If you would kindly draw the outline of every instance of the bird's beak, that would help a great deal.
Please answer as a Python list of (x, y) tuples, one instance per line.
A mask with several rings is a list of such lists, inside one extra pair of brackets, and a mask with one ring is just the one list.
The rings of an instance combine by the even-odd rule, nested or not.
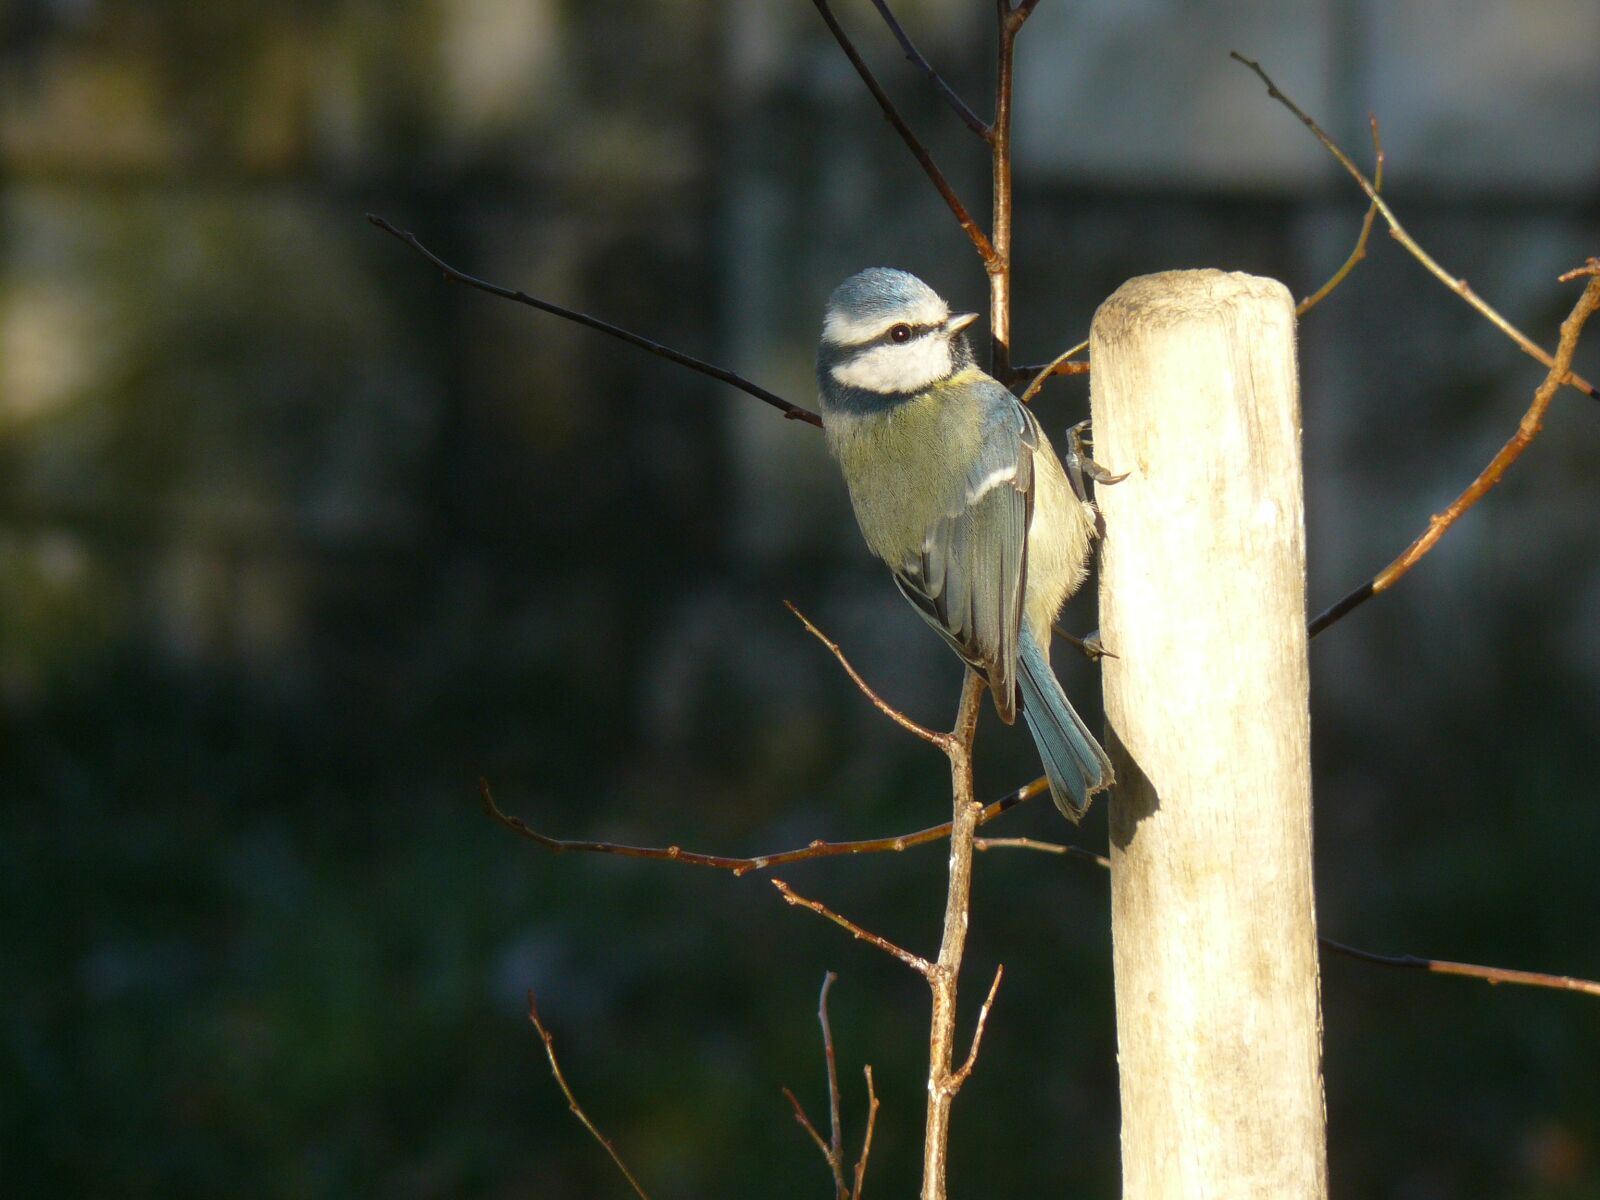
[(976, 313), (964, 313), (951, 315), (945, 322), (946, 334), (952, 336), (966, 329), (977, 320), (980, 314)]

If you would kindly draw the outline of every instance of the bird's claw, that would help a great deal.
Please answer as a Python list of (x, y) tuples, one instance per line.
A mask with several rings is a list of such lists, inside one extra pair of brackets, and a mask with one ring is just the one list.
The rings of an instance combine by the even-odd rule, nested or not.
[(1080, 638), (1068, 632), (1057, 623), (1051, 627), (1053, 632), (1073, 646), (1091, 662), (1097, 662), (1104, 657), (1118, 658), (1118, 656), (1106, 648), (1101, 641), (1098, 630), (1091, 631), (1086, 637)]
[(1073, 491), (1080, 501), (1088, 502), (1087, 490), (1084, 480), (1085, 475), (1099, 485), (1111, 485), (1128, 478), (1128, 472), (1114, 474), (1091, 458), (1087, 449), (1092, 443), (1092, 435), (1089, 431), (1091, 420), (1085, 419), (1072, 426), (1067, 433), (1066, 456), (1065, 466)]

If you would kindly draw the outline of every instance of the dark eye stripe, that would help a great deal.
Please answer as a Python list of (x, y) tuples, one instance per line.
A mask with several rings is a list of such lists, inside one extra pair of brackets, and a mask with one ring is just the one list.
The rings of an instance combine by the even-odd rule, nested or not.
[[(862, 349), (886, 344), (907, 345), (916, 339), (943, 328), (943, 323), (931, 323), (915, 324), (907, 322), (897, 322), (882, 333), (862, 344)], [(893, 336), (893, 331), (904, 326), (912, 332), (904, 341), (896, 341)]]

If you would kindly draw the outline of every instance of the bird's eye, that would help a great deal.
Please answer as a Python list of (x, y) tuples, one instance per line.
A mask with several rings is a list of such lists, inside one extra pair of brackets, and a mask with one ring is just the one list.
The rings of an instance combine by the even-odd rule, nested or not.
[(910, 340), (913, 332), (911, 327), (907, 324), (902, 323), (894, 326), (890, 329), (889, 334), (891, 340), (896, 343), (904, 343)]

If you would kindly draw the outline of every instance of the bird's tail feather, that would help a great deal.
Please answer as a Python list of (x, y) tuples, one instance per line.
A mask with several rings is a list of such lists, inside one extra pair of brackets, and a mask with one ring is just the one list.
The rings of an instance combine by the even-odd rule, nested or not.
[(1110, 786), (1113, 781), (1112, 767), (1103, 749), (1071, 706), (1045, 656), (1025, 627), (1019, 639), (1018, 676), (1023, 702), (1023, 714), (1038, 749), (1056, 806), (1074, 823), (1082, 817), (1093, 794)]

